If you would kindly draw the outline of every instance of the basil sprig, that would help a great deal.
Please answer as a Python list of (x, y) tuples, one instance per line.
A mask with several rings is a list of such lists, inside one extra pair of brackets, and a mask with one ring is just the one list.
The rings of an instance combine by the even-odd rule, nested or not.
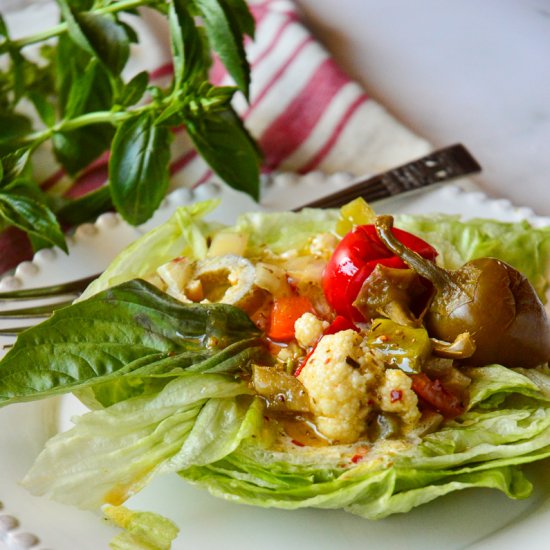
[[(58, 0), (62, 21), (53, 28), (28, 37), (13, 39), (4, 19), (0, 16), (0, 151), (0, 229), (14, 224), (28, 233), (36, 247), (56, 245), (66, 249), (61, 224), (77, 224), (92, 219), (103, 210), (114, 206), (130, 224), (141, 224), (153, 215), (167, 190), (169, 179), (169, 149), (173, 127), (185, 126), (198, 151), (214, 171), (231, 186), (259, 199), (260, 151), (231, 106), (232, 97), (239, 89), (248, 99), (250, 72), (243, 45), (245, 35), (254, 36), (254, 22), (245, 0)], [(122, 74), (131, 54), (131, 44), (139, 39), (131, 20), (143, 14), (137, 8), (155, 10), (167, 19), (171, 40), (174, 76), (165, 87), (151, 86), (147, 71), (127, 78)], [(73, 182), (91, 162), (110, 149), (109, 180), (107, 187), (73, 201), (43, 192), (38, 185), (32, 166), (34, 152), (47, 142)], [(237, 86), (215, 88), (207, 79), (212, 60), (212, 51), (217, 54)], [(24, 49), (31, 44), (40, 44), (41, 62), (33, 61)], [(22, 107), (31, 103), (41, 124), (33, 123)]]
[(86, 389), (96, 390), (96, 397), (105, 405), (110, 404), (115, 394), (117, 400), (141, 393), (153, 384), (167, 382), (169, 378), (186, 372), (205, 373), (235, 373), (246, 367), (252, 359), (261, 357), (265, 351), (259, 341), (260, 332), (242, 310), (226, 304), (182, 304), (143, 280), (134, 280), (106, 290), (86, 300), (56, 311), (50, 319), (20, 334), (13, 347), (0, 362), (0, 406), (15, 402), (32, 400), (57, 394)]

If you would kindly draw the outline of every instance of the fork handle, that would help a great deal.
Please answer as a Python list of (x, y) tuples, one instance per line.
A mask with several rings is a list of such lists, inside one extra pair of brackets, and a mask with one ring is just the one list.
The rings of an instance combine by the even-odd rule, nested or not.
[(479, 172), (482, 167), (462, 144), (456, 144), (436, 151), (398, 167), (369, 178), (356, 181), (344, 189), (320, 199), (294, 209), (298, 211), (304, 208), (332, 208), (341, 206), (358, 197), (362, 197), (368, 201), (375, 201), (422, 188), (434, 184), (448, 181), (471, 174)]

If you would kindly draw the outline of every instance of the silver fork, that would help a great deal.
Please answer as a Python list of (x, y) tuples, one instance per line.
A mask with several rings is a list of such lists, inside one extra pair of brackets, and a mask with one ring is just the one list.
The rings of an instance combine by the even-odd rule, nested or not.
[[(481, 170), (481, 166), (463, 145), (457, 144), (439, 150), (395, 168), (372, 177), (355, 180), (346, 188), (315, 201), (305, 204), (293, 210), (298, 211), (304, 208), (334, 208), (339, 207), (356, 198), (361, 197), (371, 202), (421, 189), (431, 185), (445, 183), (455, 179), (476, 173)], [(12, 303), (16, 304), (26, 300), (48, 299), (49, 303), (27, 307), (19, 307), (0, 310), (0, 319), (18, 319), (18, 324), (25, 320), (42, 319), (48, 317), (54, 311), (70, 304), (100, 273), (85, 278), (51, 286), (5, 292), (0, 292), (0, 304)], [(0, 336), (15, 336), (30, 326), (26, 324), (7, 328), (0, 328)]]

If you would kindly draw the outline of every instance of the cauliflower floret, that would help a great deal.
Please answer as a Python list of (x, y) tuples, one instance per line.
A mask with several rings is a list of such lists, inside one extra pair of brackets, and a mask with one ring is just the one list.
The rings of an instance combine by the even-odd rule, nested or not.
[(301, 317), (297, 319), (294, 326), (295, 332), (295, 336), (300, 346), (307, 348), (313, 346), (322, 335), (324, 330), (330, 325), (327, 322), (320, 319), (315, 315), (309, 312), (305, 312)]
[(406, 425), (412, 427), (419, 421), (421, 414), (418, 408), (418, 399), (416, 393), (411, 389), (412, 379), (399, 369), (388, 369), (385, 373), (384, 380), (378, 390), (380, 406), (383, 411), (398, 414)]
[(317, 346), (298, 377), (306, 389), (310, 398), (310, 408), (315, 417), (316, 424), (321, 433), (334, 442), (347, 443), (356, 441), (364, 431), (366, 419), (370, 411), (368, 393), (379, 377), (381, 367), (372, 354), (365, 354), (360, 346), (362, 339), (354, 330), (347, 330), (322, 337)]

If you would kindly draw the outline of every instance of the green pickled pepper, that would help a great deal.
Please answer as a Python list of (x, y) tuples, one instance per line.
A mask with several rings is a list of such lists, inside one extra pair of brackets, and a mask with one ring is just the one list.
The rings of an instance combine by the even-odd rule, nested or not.
[(366, 338), (369, 347), (379, 352), (387, 364), (399, 368), (405, 372), (410, 373), (421, 372), (422, 364), (430, 357), (432, 346), (427, 331), (424, 327), (417, 328), (398, 324), (389, 319), (379, 318), (373, 321)]

